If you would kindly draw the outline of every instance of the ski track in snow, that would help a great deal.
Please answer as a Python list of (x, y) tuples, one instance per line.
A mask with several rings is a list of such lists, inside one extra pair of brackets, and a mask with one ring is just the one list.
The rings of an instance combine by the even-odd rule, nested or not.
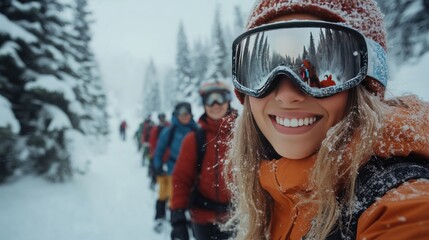
[(115, 240), (170, 239), (170, 226), (167, 221), (163, 232), (158, 234), (153, 231), (154, 219), (154, 207), (158, 192), (149, 190), (149, 179), (147, 175), (147, 167), (141, 167), (141, 158), (132, 139), (128, 138), (126, 142), (122, 142), (113, 135), (105, 154), (93, 160), (89, 172), (85, 175), (75, 175), (71, 181), (64, 183), (51, 184), (38, 177), (27, 177), (16, 182), (0, 186), (0, 240)]

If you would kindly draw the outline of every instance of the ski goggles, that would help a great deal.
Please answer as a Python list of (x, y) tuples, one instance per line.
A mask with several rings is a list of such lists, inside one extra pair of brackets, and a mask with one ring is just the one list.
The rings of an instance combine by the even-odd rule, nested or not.
[(231, 100), (231, 97), (229, 93), (223, 92), (212, 92), (203, 96), (203, 105), (211, 107), (215, 105), (213, 104), (217, 104), (221, 105)]
[(192, 111), (191, 106), (190, 104), (186, 102), (182, 102), (182, 103), (177, 104), (174, 111), (173, 110), (173, 115), (177, 116), (192, 115)]
[(365, 37), (357, 31), (342, 24), (320, 21), (290, 21), (264, 25), (250, 30), (242, 34), (234, 40), (233, 45), (232, 65), (233, 83), (237, 91), (253, 97), (263, 97), (268, 94), (275, 84), (272, 84), (278, 75), (285, 75), (289, 78), (304, 92), (313, 97), (320, 98), (327, 97), (354, 87), (360, 83), (368, 76), (378, 81), (385, 87), (387, 82), (387, 56), (385, 50), (376, 42)]

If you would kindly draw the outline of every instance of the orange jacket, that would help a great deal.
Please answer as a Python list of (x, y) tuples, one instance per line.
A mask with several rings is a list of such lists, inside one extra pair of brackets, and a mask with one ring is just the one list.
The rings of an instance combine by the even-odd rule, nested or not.
[[(231, 196), (222, 174), (224, 163), (225, 155), (227, 148), (228, 137), (230, 136), (231, 124), (234, 118), (230, 116), (217, 121), (211, 119), (203, 115), (199, 121), (200, 126), (204, 129), (207, 143), (201, 169), (200, 176), (197, 175), (197, 168), (196, 164), (197, 160), (196, 141), (195, 132), (191, 132), (184, 138), (180, 152), (172, 175), (173, 187), (173, 192), (170, 205), (171, 210), (188, 208), (191, 191), (198, 176), (199, 177), (199, 190), (203, 196), (217, 202), (224, 203), (229, 203)], [(190, 211), (192, 221), (198, 223), (212, 223), (217, 221), (221, 221), (225, 218), (226, 214), (202, 209), (192, 208)]]
[[(313, 155), (305, 159), (293, 160), (283, 158), (279, 160), (263, 161), (260, 166), (260, 184), (274, 199), (272, 215), (271, 239), (300, 239), (306, 234), (310, 227), (310, 223), (316, 212), (315, 206), (310, 204), (301, 204), (295, 207), (299, 200), (297, 196), (301, 194), (306, 195), (311, 194), (309, 187), (308, 177), (317, 156)], [(379, 200), (368, 208), (358, 219), (357, 239), (429, 239), (429, 180), (417, 180), (408, 182), (388, 192)], [(393, 107), (391, 112), (387, 113), (386, 124), (379, 140), (374, 146), (374, 150), (377, 156), (383, 157), (394, 156), (406, 156), (412, 153), (421, 155), (429, 158), (429, 127), (426, 122), (429, 117), (429, 105), (412, 98), (405, 98), (404, 101), (413, 107), (407, 109), (403, 108)]]

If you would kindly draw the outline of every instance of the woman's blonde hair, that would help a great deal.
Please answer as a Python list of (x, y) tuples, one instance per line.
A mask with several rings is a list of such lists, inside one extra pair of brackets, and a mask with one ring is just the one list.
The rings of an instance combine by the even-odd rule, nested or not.
[[(310, 176), (313, 189), (317, 189), (311, 197), (303, 197), (301, 204), (314, 203), (318, 210), (310, 230), (306, 236), (310, 239), (325, 239), (335, 226), (340, 215), (342, 207), (353, 206), (355, 182), (358, 170), (370, 157), (373, 153), (372, 147), (382, 124), (384, 111), (388, 106), (377, 97), (366, 90), (363, 86), (359, 85), (349, 91), (346, 115), (344, 119), (330, 129), (321, 145), (317, 154), (317, 160)], [(230, 220), (225, 225), (230, 227), (234, 226), (239, 229), (237, 239), (270, 239), (270, 224), (273, 201), (271, 197), (259, 184), (259, 165), (261, 160), (279, 158), (267, 140), (259, 130), (251, 112), (248, 97), (246, 96), (242, 114), (237, 121), (232, 142), (228, 154), (228, 162), (224, 172), (230, 175), (229, 186), (233, 195), (233, 212)], [(336, 196), (342, 191), (343, 200), (339, 203)]]

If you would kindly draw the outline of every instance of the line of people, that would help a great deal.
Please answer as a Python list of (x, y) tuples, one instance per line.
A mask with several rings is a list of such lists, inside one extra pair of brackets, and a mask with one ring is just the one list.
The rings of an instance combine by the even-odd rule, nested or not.
[[(166, 218), (166, 209), (170, 208), (171, 239), (188, 240), (190, 231), (197, 240), (216, 239), (351, 239), (427, 239), (429, 235), (429, 165), (429, 128), (425, 120), (429, 119), (429, 104), (412, 95), (386, 100), (384, 95), (387, 84), (387, 51), (383, 15), (374, 0), (341, 1), (337, 0), (257, 0), (246, 23), (249, 30), (236, 38), (233, 43), (232, 66), (234, 90), (243, 108), (239, 118), (230, 106), (231, 95), (229, 90), (222, 91), (219, 84), (201, 86), (200, 92), (205, 111), (196, 124), (193, 119), (190, 103), (179, 103), (174, 110), (171, 126), (162, 130), (153, 158), (154, 171), (158, 177), (160, 194), (156, 204), (156, 230), (161, 230)], [(307, 36), (333, 30), (337, 32), (333, 38), (338, 47), (330, 49), (333, 53), (329, 60), (339, 57), (346, 63), (335, 67), (338, 74), (335, 84), (316, 86), (301, 80), (299, 71), (285, 67), (272, 56), (287, 56), (301, 46), (296, 44), (295, 28)], [(264, 45), (273, 52), (260, 55), (258, 46), (253, 46), (259, 33), (264, 36)], [(331, 46), (325, 41), (319, 41), (320, 49)], [(280, 43), (293, 46), (277, 48)]]
[[(155, 190), (155, 184), (158, 184), (158, 197), (154, 207), (156, 211), (154, 228), (155, 232), (162, 232), (169, 218), (172, 227), (171, 238), (187, 240), (191, 234), (197, 239), (229, 239), (232, 235), (233, 231), (221, 231), (218, 224), (226, 222), (231, 195), (227, 187), (223, 173), (223, 166), (233, 123), (237, 115), (237, 111), (231, 108), (231, 92), (227, 84), (220, 82), (207, 82), (200, 85), (199, 92), (204, 108), (204, 112), (197, 122), (193, 119), (192, 106), (187, 102), (180, 102), (175, 105), (172, 115), (171, 122), (166, 121), (164, 114), (158, 115), (159, 124), (155, 125), (148, 116), (143, 122), (136, 133), (138, 147), (143, 149), (142, 161), (148, 158), (151, 181), (151, 188)], [(149, 148), (149, 153), (146, 158), (144, 147)], [(171, 216), (166, 216), (169, 211)]]

